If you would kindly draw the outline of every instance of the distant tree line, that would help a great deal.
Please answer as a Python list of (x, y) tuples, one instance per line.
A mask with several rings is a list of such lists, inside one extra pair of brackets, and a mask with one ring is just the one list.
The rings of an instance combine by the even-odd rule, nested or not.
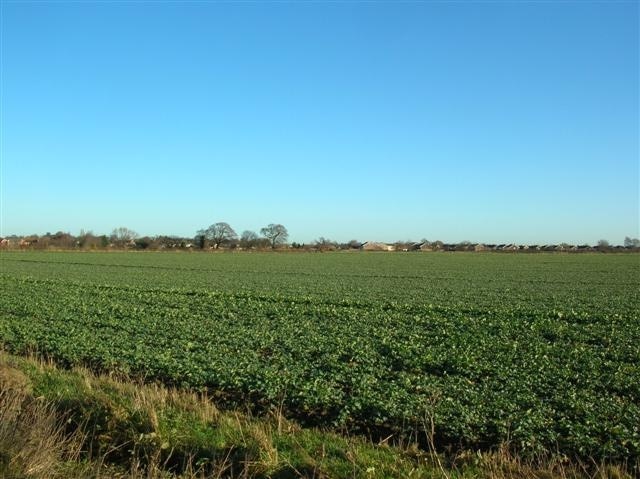
[(127, 227), (114, 228), (110, 235), (97, 235), (90, 231), (81, 230), (79, 235), (75, 236), (68, 232), (47, 233), (43, 235), (11, 236), (0, 238), (0, 249), (25, 249), (104, 250), (115, 249), (148, 250), (270, 250), (285, 249), (295, 251), (311, 251), (320, 252), (341, 250), (354, 251), (394, 251), (398, 252), (421, 251), (452, 251), (543, 252), (586, 252), (590, 251), (605, 252), (640, 252), (640, 238), (625, 237), (622, 245), (613, 245), (603, 238), (594, 245), (573, 245), (566, 243), (536, 245), (475, 243), (468, 241), (453, 243), (423, 240), (417, 242), (409, 240), (397, 241), (393, 243), (363, 242), (354, 239), (344, 243), (321, 237), (308, 244), (294, 242), (289, 243), (289, 232), (283, 224), (271, 223), (257, 231), (245, 230), (239, 236), (228, 222), (217, 222), (197, 231), (194, 237), (185, 237), (165, 235), (152, 236), (142, 236)]
[(211, 225), (208, 228), (199, 230), (196, 234), (195, 241), (198, 248), (205, 249), (208, 247), (215, 249), (226, 248), (245, 248), (243, 249), (268, 248), (275, 249), (281, 246), (287, 245), (288, 233), (286, 227), (281, 224), (276, 224), (272, 223), (260, 229), (260, 236), (253, 231), (245, 230), (239, 237), (231, 226), (225, 222), (219, 222)]
[(114, 228), (110, 235), (97, 235), (90, 231), (81, 230), (79, 235), (75, 236), (68, 232), (59, 231), (53, 234), (49, 232), (43, 235), (34, 235), (0, 237), (0, 249), (78, 249), (82, 250), (125, 249), (150, 250), (177, 249), (191, 250), (196, 249), (206, 250), (227, 249), (274, 249), (289, 247), (288, 241), (289, 237), (287, 228), (281, 224), (272, 223), (260, 229), (260, 234), (253, 231), (244, 231), (239, 237), (229, 224), (225, 222), (218, 222), (196, 232), (195, 237), (185, 237), (165, 235), (152, 236), (141, 236), (133, 230), (126, 227)]

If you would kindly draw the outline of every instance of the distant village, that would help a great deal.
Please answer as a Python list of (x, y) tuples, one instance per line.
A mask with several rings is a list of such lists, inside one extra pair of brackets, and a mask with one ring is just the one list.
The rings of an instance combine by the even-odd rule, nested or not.
[(267, 235), (260, 236), (252, 232), (245, 232), (239, 237), (234, 234), (213, 238), (206, 236), (206, 230), (199, 231), (195, 238), (171, 236), (139, 236), (134, 232), (125, 228), (118, 228), (110, 235), (95, 235), (90, 232), (82, 232), (77, 236), (61, 231), (52, 234), (19, 236), (15, 235), (0, 238), (0, 249), (5, 250), (172, 250), (199, 251), (305, 251), (316, 252), (339, 251), (396, 252), (492, 252), (515, 253), (557, 252), (570, 253), (593, 252), (640, 252), (640, 239), (625, 237), (623, 244), (614, 245), (605, 240), (599, 240), (596, 245), (583, 244), (577, 245), (565, 243), (553, 244), (500, 244), (478, 243), (466, 241), (455, 243), (445, 243), (441, 241), (399, 241), (392, 243), (353, 240), (343, 243), (321, 238), (308, 244), (285, 241), (289, 235), (285, 234), (277, 241)]
[(520, 244), (491, 244), (466, 242), (456, 243), (444, 243), (440, 241), (431, 242), (427, 241), (408, 244), (397, 243), (391, 244), (375, 242), (366, 242), (361, 245), (361, 249), (366, 251), (451, 251), (483, 252), (487, 251), (510, 252), (582, 252), (608, 250), (625, 250), (633, 248), (620, 245), (616, 246), (607, 245), (593, 246), (587, 244), (573, 245), (565, 243), (557, 244), (530, 245)]

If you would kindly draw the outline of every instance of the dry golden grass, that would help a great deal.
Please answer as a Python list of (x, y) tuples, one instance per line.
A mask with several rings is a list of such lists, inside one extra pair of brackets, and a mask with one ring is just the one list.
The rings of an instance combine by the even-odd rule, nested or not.
[(60, 463), (78, 460), (85, 437), (80, 429), (70, 434), (65, 431), (65, 425), (50, 403), (30, 396), (14, 382), (4, 382), (8, 376), (3, 370), (0, 387), (0, 472), (4, 477), (20, 476), (46, 479), (66, 477), (58, 469)]

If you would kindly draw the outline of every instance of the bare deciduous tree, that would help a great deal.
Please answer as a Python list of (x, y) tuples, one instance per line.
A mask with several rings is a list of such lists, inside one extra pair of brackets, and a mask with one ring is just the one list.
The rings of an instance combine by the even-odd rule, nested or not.
[(206, 230), (202, 230), (198, 231), (197, 235), (203, 235), (209, 241), (210, 241), (214, 248), (219, 248), (224, 243), (237, 239), (237, 234), (229, 224), (225, 222), (219, 222), (209, 226)]
[(257, 246), (258, 241), (260, 237), (254, 231), (244, 230), (240, 238), (240, 244), (242, 248), (251, 248)]
[(111, 236), (111, 241), (115, 244), (119, 246), (125, 246), (139, 235), (134, 231), (125, 227), (118, 227), (113, 230)]
[(260, 232), (264, 237), (268, 239), (270, 243), (272, 248), (275, 249), (278, 245), (286, 243), (288, 236), (288, 231), (283, 225), (279, 224), (269, 224), (269, 225), (261, 229)]
[(314, 242), (314, 246), (320, 251), (326, 251), (333, 250), (337, 249), (337, 244), (336, 242), (324, 237), (321, 237)]
[(101, 237), (94, 235), (92, 231), (86, 231), (82, 229), (77, 239), (78, 246), (81, 248), (95, 249), (101, 246)]

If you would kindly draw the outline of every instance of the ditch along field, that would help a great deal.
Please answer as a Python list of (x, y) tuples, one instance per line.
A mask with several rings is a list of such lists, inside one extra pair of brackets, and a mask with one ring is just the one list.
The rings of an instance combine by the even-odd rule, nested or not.
[(36, 352), (67, 366), (81, 365), (97, 372), (121, 372), (151, 381), (208, 392), (218, 404), (264, 412), (275, 409), (305, 425), (326, 427), (379, 439), (389, 437), (423, 441), (429, 436), (438, 451), (487, 450), (506, 445), (523, 458), (557, 453), (572, 458), (637, 465), (640, 455), (640, 256), (632, 254), (319, 253), (122, 253), (4, 252), (0, 254), (0, 345), (11, 354)]

